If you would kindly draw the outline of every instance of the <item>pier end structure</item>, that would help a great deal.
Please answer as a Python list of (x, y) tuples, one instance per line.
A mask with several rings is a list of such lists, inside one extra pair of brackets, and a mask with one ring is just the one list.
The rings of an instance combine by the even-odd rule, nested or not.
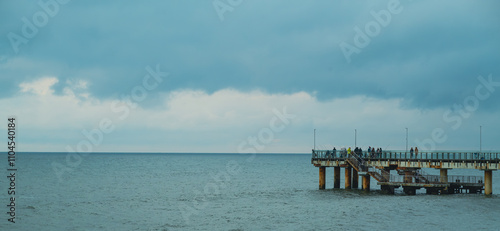
[[(359, 174), (362, 178), (362, 189), (369, 190), (370, 177), (376, 179), (383, 190), (394, 193), (394, 188), (403, 187), (404, 191), (413, 195), (413, 191), (419, 188), (426, 188), (429, 193), (456, 193), (465, 191), (471, 193), (481, 192), (484, 186), (484, 193), (488, 195), (492, 194), (492, 171), (500, 170), (500, 153), (496, 152), (421, 152), (418, 154), (413, 154), (408, 152), (386, 151), (376, 154), (364, 152), (357, 154), (348, 155), (340, 151), (324, 150), (313, 150), (311, 162), (315, 167), (334, 167), (334, 188), (340, 188), (340, 168), (345, 168), (346, 188), (358, 188), (358, 182)], [(452, 169), (472, 169), (484, 171), (484, 177), (470, 176), (454, 176), (448, 175), (448, 170)], [(436, 176), (421, 174), (419, 170), (429, 168), (440, 169), (440, 174)], [(397, 170), (398, 175), (391, 174), (391, 170)]]

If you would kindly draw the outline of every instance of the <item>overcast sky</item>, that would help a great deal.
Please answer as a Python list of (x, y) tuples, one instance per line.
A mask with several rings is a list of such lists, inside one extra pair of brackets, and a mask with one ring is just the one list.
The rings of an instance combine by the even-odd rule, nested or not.
[(7, 118), (15, 115), (18, 125), (18, 150), (65, 152), (69, 150), (124, 152), (220, 152), (239, 153), (256, 152), (309, 153), (313, 145), (313, 130), (316, 129), (316, 148), (354, 146), (354, 134), (357, 129), (357, 144), (362, 147), (375, 146), (387, 149), (406, 149), (406, 127), (409, 132), (409, 146), (417, 146), (421, 149), (451, 149), (462, 150), (479, 149), (480, 126), (482, 126), (482, 150), (500, 150), (500, 1), (483, 1), (326, 1), (255, 0), (111, 1), (0, 1), (0, 116), (3, 120), (2, 133), (6, 134)]

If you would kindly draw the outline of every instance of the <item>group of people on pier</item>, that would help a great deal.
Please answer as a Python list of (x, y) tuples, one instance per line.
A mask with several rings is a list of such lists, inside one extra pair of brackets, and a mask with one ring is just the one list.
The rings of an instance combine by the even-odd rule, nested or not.
[(414, 150), (413, 147), (411, 147), (410, 152), (411, 157), (413, 157), (413, 154), (414, 152), (416, 157), (418, 153), (418, 147), (414, 147), (416, 148)]
[(382, 152), (382, 148), (379, 148), (375, 149), (375, 147), (371, 147), (370, 145), (367, 151), (368, 152), (363, 152), (362, 148), (357, 147), (352, 151), (351, 150), (350, 146), (348, 150), (348, 155), (352, 154), (353, 153), (362, 158), (378, 158), (381, 156)]
[[(335, 147), (330, 151), (326, 151), (324, 158), (344, 158), (354, 154), (360, 157), (361, 158), (381, 158), (383, 151), (381, 147), (377, 148), (369, 146), (367, 151), (363, 151), (361, 147), (356, 147), (353, 151), (350, 147), (346, 149), (347, 148), (342, 148), (338, 151)], [(412, 146), (409, 152), (412, 159), (413, 155), (417, 156), (418, 152), (418, 148), (416, 146), (414, 149)], [(313, 154), (314, 152), (316, 150), (313, 150)]]
[(327, 151), (325, 155), (326, 155), (327, 159), (329, 157), (337, 157), (344, 158), (354, 154), (358, 155), (359, 157), (366, 158), (378, 158), (381, 156), (382, 152), (382, 148), (375, 148), (370, 146), (366, 152), (363, 152), (362, 148), (356, 147), (353, 151), (350, 146), (348, 149), (344, 148), (341, 148), (338, 152), (335, 146), (331, 151)]

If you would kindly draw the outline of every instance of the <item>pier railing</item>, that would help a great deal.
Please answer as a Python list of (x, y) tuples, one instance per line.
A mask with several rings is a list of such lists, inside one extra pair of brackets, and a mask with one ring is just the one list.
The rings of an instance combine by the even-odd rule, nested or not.
[(447, 182), (452, 183), (484, 183), (484, 177), (480, 176), (448, 176), (447, 178)]
[[(421, 160), (425, 161), (434, 160), (461, 161), (495, 161), (500, 162), (500, 152), (441, 152), (437, 151), (433, 152), (420, 152), (416, 153), (395, 151), (371, 152), (363, 151), (359, 156), (365, 160)], [(312, 150), (312, 159), (344, 159), (348, 157), (346, 150)]]
[(482, 176), (449, 176), (431, 175), (413, 175), (409, 176), (401, 175), (397, 175), (391, 174), (389, 182), (398, 183), (424, 183), (428, 184), (451, 183), (475, 183), (480, 184), (484, 183)]

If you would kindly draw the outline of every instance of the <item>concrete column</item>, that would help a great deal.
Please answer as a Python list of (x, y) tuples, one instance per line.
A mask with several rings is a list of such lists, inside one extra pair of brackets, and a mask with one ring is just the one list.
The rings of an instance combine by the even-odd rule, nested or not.
[(340, 188), (340, 167), (334, 167), (334, 188)]
[(448, 173), (447, 175), (448, 169), (440, 169), (440, 182), (445, 183), (447, 183), (448, 179)]
[(370, 175), (363, 175), (362, 178), (362, 189), (366, 191), (370, 191)]
[(325, 189), (325, 179), (326, 167), (319, 167), (319, 189)]
[(351, 189), (351, 174), (352, 170), (351, 169), (353, 168), (349, 167), (346, 167), (345, 170), (345, 189)]
[(403, 187), (403, 190), (405, 194), (410, 195), (416, 195), (416, 188), (414, 187)]
[(407, 183), (412, 183), (413, 181), (413, 172), (409, 171), (405, 171), (405, 175), (404, 179), (405, 177), (404, 182)]
[(394, 192), (394, 188), (393, 186), (383, 185), (381, 186), (381, 190), (385, 192), (390, 194), (394, 194), (395, 190)]
[(485, 191), (485, 195), (491, 195), (492, 193), (492, 170), (486, 170), (485, 173), (484, 177)]
[(426, 194), (430, 194), (437, 195), (439, 193), (439, 189), (434, 188), (430, 187), (428, 188), (426, 188)]
[(359, 187), (359, 177), (358, 172), (357, 170), (353, 168), (352, 171), (352, 188), (358, 189)]

